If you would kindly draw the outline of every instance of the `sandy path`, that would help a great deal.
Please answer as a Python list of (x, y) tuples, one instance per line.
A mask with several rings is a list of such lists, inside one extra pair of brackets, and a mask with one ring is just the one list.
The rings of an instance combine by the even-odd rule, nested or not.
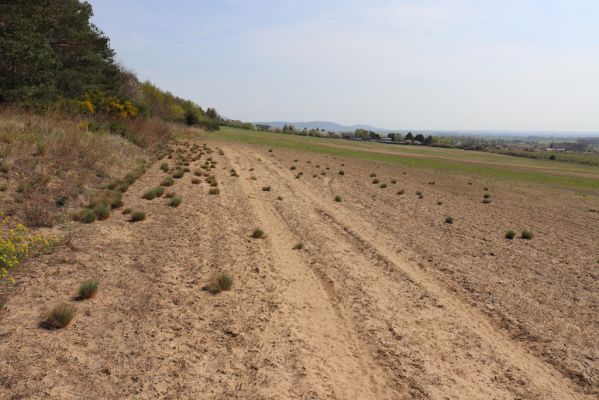
[[(570, 399), (585, 398), (574, 384), (496, 327), (489, 319), (395, 249), (394, 237), (342, 203), (333, 202), (334, 193), (329, 185), (320, 192), (278, 162), (246, 146), (226, 145), (223, 155), (212, 154), (219, 164), (215, 170), (221, 195), (209, 196), (206, 182), (194, 186), (188, 173), (171, 188), (184, 198), (179, 208), (167, 207), (165, 199), (141, 200), (141, 195), (165, 176), (156, 165), (132, 186), (124, 198), (126, 207), (146, 210), (148, 220), (133, 224), (118, 212), (106, 221), (82, 226), (72, 249), (62, 248), (50, 256), (33, 261), (16, 285), (0, 324), (0, 398), (82, 398), (92, 393), (101, 398), (280, 399), (390, 399), (407, 398), (438, 399)], [(80, 312), (71, 326), (61, 331), (47, 331), (37, 327), (44, 307), (69, 299), (83, 280), (94, 278), (102, 283), (97, 299), (75, 303)], [(201, 289), (213, 272), (227, 271), (236, 279), (232, 291), (211, 295)], [(249, 238), (254, 227), (263, 227), (268, 236), (263, 240)], [(291, 249), (299, 241), (305, 243), (305, 250)], [(191, 164), (192, 172), (204, 160)], [(229, 176), (231, 167), (241, 176)], [(260, 190), (269, 184), (273, 191)]]

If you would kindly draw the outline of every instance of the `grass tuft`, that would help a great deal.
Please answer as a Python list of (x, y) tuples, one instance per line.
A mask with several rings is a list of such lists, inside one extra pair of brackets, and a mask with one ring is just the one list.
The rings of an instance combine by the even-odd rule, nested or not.
[(262, 229), (258, 228), (256, 228), (253, 232), (251, 236), (253, 238), (258, 239), (262, 239), (265, 237), (265, 233)]
[(80, 286), (78, 292), (78, 297), (80, 300), (89, 299), (93, 298), (97, 293), (99, 285), (97, 281), (90, 280), (83, 282)]
[(110, 209), (107, 205), (100, 203), (95, 206), (93, 210), (96, 215), (97, 220), (104, 220), (110, 217)]
[(512, 230), (507, 230), (504, 236), (507, 239), (512, 240), (515, 236), (515, 232)]
[(334, 201), (339, 202), (343, 201), (342, 200), (341, 196), (337, 195), (336, 197), (335, 195)]
[(66, 303), (60, 303), (50, 310), (44, 321), (40, 324), (46, 329), (54, 330), (55, 329), (61, 329), (67, 327), (71, 322), (73, 318), (76, 313), (76, 308), (70, 304)]
[(521, 231), (521, 238), (527, 240), (529, 240), (533, 238), (533, 236), (534, 236), (532, 231), (525, 229)]
[(145, 220), (146, 217), (145, 212), (141, 211), (134, 211), (136, 212), (132, 212), (131, 215), (130, 221), (133, 222), (137, 222)]
[(295, 250), (302, 250), (304, 248), (304, 244), (301, 242), (297, 243), (293, 248)]
[(453, 217), (449, 216), (448, 215), (445, 219), (445, 223), (449, 224), (453, 224), (454, 220)]
[(169, 200), (168, 205), (172, 207), (177, 207), (181, 204), (182, 200), (183, 199), (179, 196), (175, 195)]

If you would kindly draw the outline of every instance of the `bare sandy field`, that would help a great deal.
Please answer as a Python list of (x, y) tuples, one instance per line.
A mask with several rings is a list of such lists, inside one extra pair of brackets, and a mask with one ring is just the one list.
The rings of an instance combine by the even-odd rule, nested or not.
[[(166, 199), (143, 200), (140, 196), (167, 176), (156, 165), (132, 185), (124, 197), (125, 207), (146, 210), (147, 220), (133, 224), (118, 211), (107, 220), (80, 227), (72, 247), (60, 247), (52, 254), (31, 261), (11, 291), (6, 310), (0, 316), (0, 399), (32, 398), (315, 399), (595, 399), (599, 394), (599, 214), (588, 211), (599, 206), (596, 195), (542, 186), (515, 183), (317, 154), (230, 143), (208, 142), (211, 148), (221, 148), (225, 154), (212, 153), (220, 194), (210, 196), (208, 183), (191, 184), (193, 173), (188, 173), (171, 188), (184, 199), (179, 208), (168, 207)], [(71, 301), (79, 311), (69, 327), (52, 331), (38, 327), (44, 310), (60, 301)], [(214, 295), (202, 290), (213, 274), (224, 270), (234, 278), (233, 289)], [(82, 281), (94, 278), (101, 284), (96, 298), (78, 302), (71, 300)], [(533, 240), (503, 238), (506, 230), (533, 230)], [(267, 233), (264, 239), (250, 238), (257, 226)], [(192, 172), (205, 161), (206, 155), (190, 165)], [(489, 194), (490, 204), (482, 203), (484, 194)], [(299, 242), (304, 249), (292, 249)]]

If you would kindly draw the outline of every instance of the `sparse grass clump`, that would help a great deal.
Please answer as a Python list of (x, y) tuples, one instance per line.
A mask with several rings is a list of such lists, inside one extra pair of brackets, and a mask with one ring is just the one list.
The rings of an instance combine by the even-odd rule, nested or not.
[(264, 186), (263, 188), (262, 186), (262, 191), (271, 191), (271, 186)]
[(398, 191), (397, 193), (398, 195), (402, 195), (406, 192), (402, 189)]
[(290, 170), (296, 170), (296, 166), (292, 166), (291, 165)]
[(253, 238), (258, 239), (262, 239), (265, 237), (265, 233), (262, 229), (258, 228), (256, 228), (253, 232), (251, 236)]
[(73, 318), (76, 313), (75, 307), (67, 303), (61, 303), (52, 308), (47, 315), (45, 320), (41, 324), (43, 328), (50, 329), (61, 329), (67, 327), (71, 322)]
[(169, 170), (169, 164), (167, 162), (163, 162), (160, 166), (160, 169), (164, 172), (168, 172)]
[(90, 208), (84, 208), (80, 210), (73, 216), (74, 220), (87, 224), (95, 222), (96, 218), (97, 218), (96, 214), (94, 210)]
[(282, 201), (283, 199), (280, 195), (279, 197), (278, 195), (277, 200)]
[(441, 205), (444, 203), (441, 201), (437, 201), (437, 205)]
[(208, 193), (211, 195), (218, 195), (220, 192), (218, 188), (211, 188)]
[(449, 216), (448, 215), (445, 219), (445, 223), (449, 224), (453, 224), (454, 220), (453, 217)]
[(134, 211), (136, 212), (132, 212), (131, 215), (130, 221), (133, 222), (137, 222), (145, 220), (146, 217), (145, 212), (141, 211)]
[(387, 184), (384, 183), (380, 185), (380, 188), (387, 188)]
[(343, 201), (342, 200), (341, 196), (337, 195), (336, 197), (335, 195), (334, 201), (339, 202)]
[(96, 205), (93, 210), (96, 215), (97, 220), (104, 220), (110, 217), (110, 208), (106, 205), (101, 203)]
[(376, 178), (372, 180), (372, 184), (377, 184), (381, 181), (380, 180)]
[(397, 182), (397, 180), (396, 179), (392, 179), (391, 182), (392, 184), (396, 184)]
[(93, 298), (97, 293), (99, 285), (97, 281), (91, 280), (90, 280), (83, 282), (80, 286), (78, 292), (78, 298), (81, 300)]
[(304, 244), (301, 242), (297, 243), (293, 248), (295, 250), (302, 250), (304, 248)]
[(160, 182), (160, 186), (166, 187), (170, 187), (170, 186), (174, 185), (175, 181), (171, 177), (167, 177)]
[(515, 236), (515, 232), (512, 230), (507, 230), (504, 236), (507, 239), (512, 240)]
[(521, 238), (527, 240), (531, 240), (533, 237), (534, 236), (532, 231), (525, 229), (521, 231)]
[(132, 210), (131, 208), (125, 208), (122, 212), (122, 214), (127, 215), (127, 214), (131, 214)]
[(184, 171), (180, 169), (178, 169), (173, 173), (172, 177), (176, 179), (179, 179), (183, 177), (184, 173)]
[(164, 187), (162, 186), (157, 186), (144, 193), (142, 197), (143, 198), (147, 200), (152, 200), (158, 197), (161, 197), (164, 193)]
[(200, 184), (201, 182), (202, 181), (198, 178), (192, 178), (191, 183), (194, 184)]
[(168, 205), (172, 207), (177, 207), (181, 204), (182, 200), (183, 199), (179, 196), (175, 195), (169, 200)]
[(485, 193), (483, 196), (484, 199), (488, 199), (490, 198), (490, 194), (489, 193)]
[(376, 173), (371, 173), (370, 176), (371, 177), (373, 178), (377, 176)]
[(340, 170), (339, 173), (340, 176), (344, 176), (345, 174), (346, 173), (342, 170)]

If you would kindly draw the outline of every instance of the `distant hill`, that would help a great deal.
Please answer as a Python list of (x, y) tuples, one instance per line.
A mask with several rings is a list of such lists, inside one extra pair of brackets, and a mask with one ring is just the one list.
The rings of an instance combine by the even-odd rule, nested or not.
[(293, 125), (296, 129), (303, 130), (304, 128), (309, 129), (322, 129), (333, 132), (343, 132), (354, 131), (357, 129), (363, 129), (378, 132), (386, 132), (388, 130), (365, 124), (351, 125), (341, 125), (334, 122), (326, 121), (293, 122), (287, 121), (270, 121), (268, 122), (255, 122), (255, 124), (261, 124), (268, 125), (275, 128), (283, 128), (284, 125)]

